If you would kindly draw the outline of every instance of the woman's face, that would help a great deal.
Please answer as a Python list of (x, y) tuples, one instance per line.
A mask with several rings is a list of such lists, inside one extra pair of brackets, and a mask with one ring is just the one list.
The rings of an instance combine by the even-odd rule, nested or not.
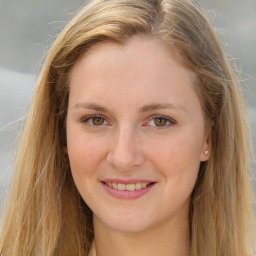
[(99, 44), (90, 49), (74, 67), (70, 75), (70, 90), (67, 120), (67, 151), (74, 181), (81, 196), (94, 213), (94, 221), (100, 225), (116, 230), (138, 232), (173, 223), (183, 223), (188, 221), (189, 206), (191, 193), (197, 179), (200, 161), (206, 161), (210, 156), (203, 153), (209, 149), (209, 133), (204, 126), (205, 122), (199, 100), (192, 84), (193, 74), (178, 63), (168, 49), (157, 40), (137, 36), (122, 45), (111, 43), (105, 43)]

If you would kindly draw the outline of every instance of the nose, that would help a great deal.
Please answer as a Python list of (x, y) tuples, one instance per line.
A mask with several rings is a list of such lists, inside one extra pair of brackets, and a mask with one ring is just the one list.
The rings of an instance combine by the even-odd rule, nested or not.
[(114, 137), (112, 145), (110, 145), (110, 149), (107, 155), (107, 160), (116, 170), (121, 171), (126, 171), (124, 172), (130, 171), (140, 166), (144, 163), (145, 159), (139, 139), (139, 134), (133, 129), (127, 126), (124, 126), (117, 131)]

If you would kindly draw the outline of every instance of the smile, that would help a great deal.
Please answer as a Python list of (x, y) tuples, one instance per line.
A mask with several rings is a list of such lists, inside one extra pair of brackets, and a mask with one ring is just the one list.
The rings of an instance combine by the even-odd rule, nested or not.
[(105, 182), (105, 184), (111, 188), (116, 189), (114, 190), (125, 191), (132, 191), (139, 190), (143, 189), (152, 184), (153, 183), (137, 183), (127, 184), (117, 183)]
[(101, 183), (106, 192), (113, 197), (121, 199), (135, 199), (140, 197), (148, 193), (157, 183), (157, 182), (144, 181), (132, 180), (128, 181), (112, 180), (104, 180), (106, 181), (101, 181)]

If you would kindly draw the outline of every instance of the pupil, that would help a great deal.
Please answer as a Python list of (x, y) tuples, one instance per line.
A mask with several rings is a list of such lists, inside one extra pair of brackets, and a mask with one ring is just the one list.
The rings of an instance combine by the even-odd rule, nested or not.
[(164, 126), (166, 124), (166, 120), (163, 118), (156, 118), (155, 120), (155, 124), (158, 126)]
[(93, 124), (96, 125), (102, 125), (103, 123), (103, 119), (100, 117), (97, 117), (93, 118)]

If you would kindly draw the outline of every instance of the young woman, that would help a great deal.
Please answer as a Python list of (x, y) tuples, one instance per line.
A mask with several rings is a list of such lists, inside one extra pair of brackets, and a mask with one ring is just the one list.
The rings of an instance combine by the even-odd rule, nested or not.
[(49, 52), (39, 78), (35, 93), (23, 129), (9, 196), (2, 219), (1, 230), (0, 255), (34, 255), (90, 255), (105, 256), (125, 255), (234, 256), (250, 256), (255, 252), (253, 230), (252, 194), (249, 178), (250, 143), (244, 105), (238, 82), (215, 34), (212, 26), (196, 1), (178, 0), (98, 0), (90, 3), (70, 22), (58, 37)]

